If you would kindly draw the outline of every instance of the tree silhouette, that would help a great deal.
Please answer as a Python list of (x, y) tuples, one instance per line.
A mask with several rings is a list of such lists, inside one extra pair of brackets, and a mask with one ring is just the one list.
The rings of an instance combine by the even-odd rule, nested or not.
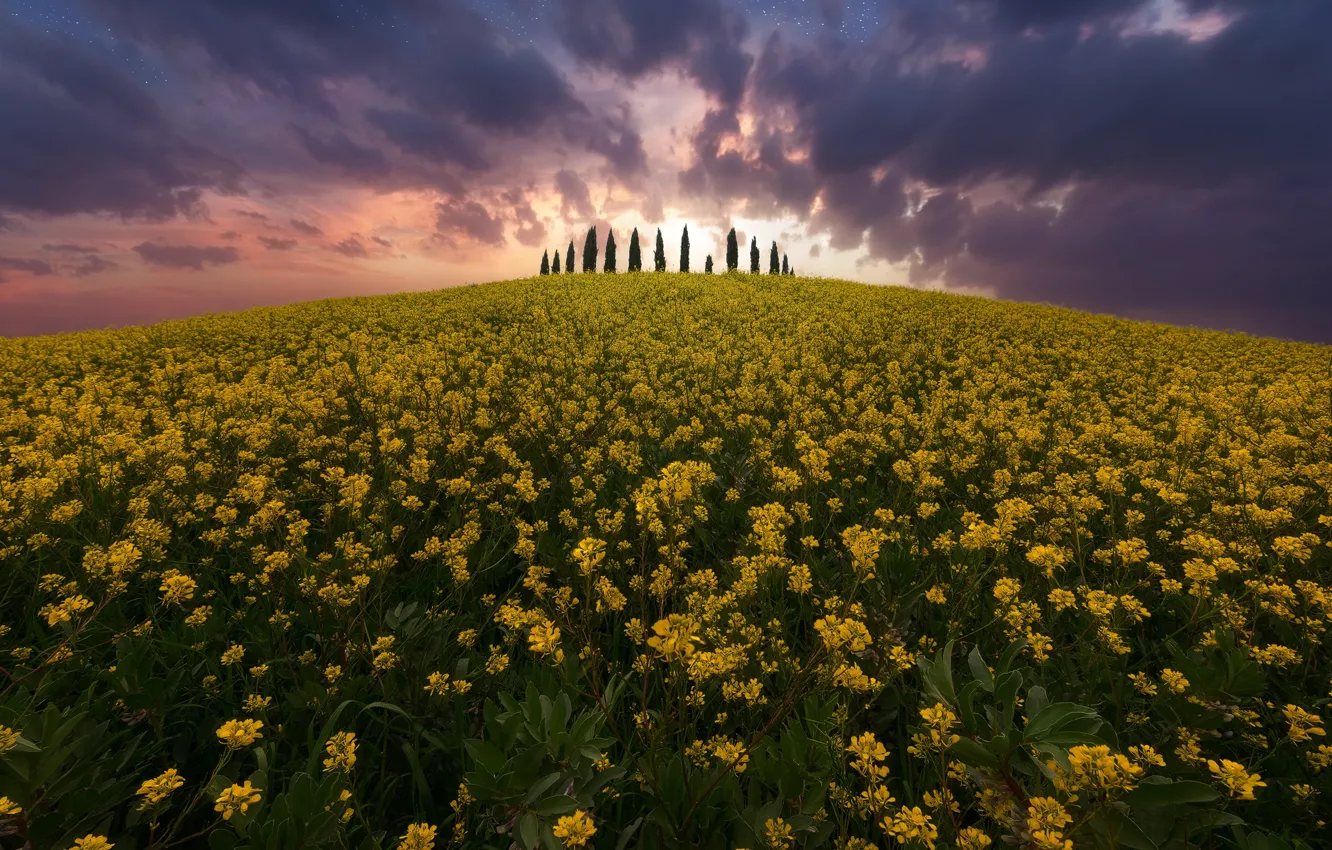
[(556, 250), (554, 256), (552, 268), (552, 274), (561, 274), (561, 259), (559, 250)]
[(616, 263), (616, 244), (614, 238), (613, 230), (609, 230), (605, 250), (605, 255), (604, 272), (613, 273), (617, 272)]
[(689, 272), (689, 240), (687, 226), (685, 224), (682, 237), (680, 253), (680, 259), (679, 272)]
[(713, 274), (713, 262), (712, 258), (709, 253), (706, 257), (705, 266), (705, 274)]
[(585, 240), (585, 245), (583, 251), (583, 262), (582, 271), (596, 273), (597, 248), (596, 235), (596, 230), (595, 225), (590, 227)]
[(769, 264), (769, 275), (775, 275), (779, 273), (779, 260), (777, 247), (774, 240), (771, 245)]
[(575, 259), (576, 259), (573, 240), (572, 239), (568, 246), (566, 256), (566, 273), (573, 273), (575, 270)]
[(750, 272), (755, 274), (759, 273), (760, 252), (757, 246), (756, 237), (752, 237), (750, 253)]
[(550, 275), (550, 268), (549, 251), (547, 250), (543, 252), (543, 256), (540, 268), (540, 275)]
[(727, 243), (726, 263), (728, 271), (738, 269), (738, 245), (736, 233), (733, 226), (728, 234)]
[(641, 252), (637, 228), (635, 227), (632, 234), (629, 247), (627, 272), (636, 272), (641, 271)]
[(782, 260), (781, 273), (785, 275), (789, 274), (789, 266), (787, 258), (787, 255), (783, 253)]
[(655, 271), (661, 272), (666, 270), (666, 260), (664, 250), (664, 243), (660, 229), (658, 227), (654, 256)]

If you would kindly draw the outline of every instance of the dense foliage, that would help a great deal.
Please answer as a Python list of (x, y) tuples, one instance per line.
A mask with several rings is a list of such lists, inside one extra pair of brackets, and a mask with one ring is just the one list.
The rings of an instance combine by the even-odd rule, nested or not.
[(1332, 608), (1332, 352), (1322, 347), (1134, 323), (1049, 308), (847, 283), (735, 273), (720, 275), (566, 275), (391, 297), (346, 299), (112, 331), (0, 342), (0, 845), (38, 847), (508, 847), (1074, 847), (1315, 846), (1331, 837), (1317, 814), (1332, 794), (1326, 733)]

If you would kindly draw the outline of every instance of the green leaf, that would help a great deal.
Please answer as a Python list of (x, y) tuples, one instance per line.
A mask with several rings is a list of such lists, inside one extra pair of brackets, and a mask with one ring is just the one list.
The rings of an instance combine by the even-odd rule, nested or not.
[(1002, 654), (995, 668), (995, 676), (1001, 676), (1006, 673), (1019, 652), (1026, 646), (1028, 642), (1026, 638), (1021, 638), (1012, 642), (1005, 650)]
[(1163, 806), (1172, 806), (1190, 803), (1205, 803), (1213, 801), (1220, 796), (1218, 792), (1207, 784), (1195, 781), (1151, 782), (1144, 780), (1137, 787), (1123, 795), (1121, 799), (1132, 807)]
[(624, 850), (643, 821), (645, 819), (641, 816), (634, 820), (624, 829), (620, 833), (616, 845), (615, 850)]
[(488, 742), (475, 739), (468, 739), (463, 742), (469, 754), (483, 767), (492, 773), (499, 773), (504, 767), (507, 760), (504, 753), (496, 746)]
[(561, 794), (548, 797), (544, 799), (537, 805), (536, 810), (539, 814), (545, 817), (564, 815), (576, 810), (579, 805), (578, 800), (574, 797)]
[(535, 814), (528, 812), (520, 816), (518, 820), (518, 836), (523, 847), (529, 850), (537, 846), (539, 839), (539, 822)]
[(561, 775), (558, 771), (547, 775), (538, 780), (528, 792), (524, 799), (524, 805), (528, 805), (538, 798), (559, 780)]
[(1048, 734), (1064, 728), (1074, 721), (1097, 717), (1094, 711), (1084, 706), (1069, 702), (1062, 702), (1049, 705), (1028, 721), (1024, 734), (1024, 741), (1033, 742), (1045, 740)]
[(994, 681), (993, 677), (979, 652), (978, 647), (973, 647), (968, 656), (968, 665), (973, 676), (980, 686), (990, 693), (994, 693)]
[(1024, 704), (1024, 714), (1028, 722), (1036, 716), (1050, 704), (1046, 690), (1041, 685), (1033, 685), (1028, 691)]
[(1098, 820), (1108, 827), (1105, 831), (1114, 834), (1121, 846), (1129, 847), (1133, 850), (1159, 850), (1158, 846), (1145, 832), (1141, 827), (1120, 810), (1116, 808), (1109, 808), (1102, 811), (1094, 820)]
[(959, 693), (959, 711), (962, 722), (966, 729), (971, 732), (979, 731), (977, 719), (974, 707), (974, 701), (977, 693), (981, 687), (981, 683), (974, 680), (964, 685)]
[(999, 760), (990, 750), (970, 738), (962, 737), (950, 746), (948, 752), (960, 761), (969, 766), (999, 769)]
[(232, 850), (238, 842), (238, 838), (234, 832), (224, 829), (215, 829), (209, 834), (208, 841), (208, 846), (210, 850)]
[(1002, 712), (1002, 719), (998, 730), (1001, 734), (1011, 728), (1016, 709), (1016, 695), (1022, 683), (1022, 671), (1008, 671), (998, 677), (996, 684), (995, 699)]
[(955, 642), (951, 640), (930, 661), (919, 659), (924, 679), (926, 692), (931, 699), (951, 705), (957, 705), (957, 698), (952, 679), (952, 652)]

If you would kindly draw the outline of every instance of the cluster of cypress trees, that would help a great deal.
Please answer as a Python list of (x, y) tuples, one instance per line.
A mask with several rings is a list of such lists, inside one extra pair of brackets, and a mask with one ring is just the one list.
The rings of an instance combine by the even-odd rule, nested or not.
[[(596, 272), (598, 249), (595, 225), (588, 230), (583, 249), (582, 272)], [(770, 251), (768, 274), (795, 275), (795, 273), (785, 254), (781, 254), (780, 265), (777, 244), (773, 240)], [(627, 272), (638, 272), (643, 268), (638, 231), (635, 227), (630, 240)], [(616, 246), (612, 230), (606, 240), (603, 272), (612, 273), (617, 271)], [(738, 269), (738, 247), (735, 229), (731, 228), (727, 239), (726, 266), (728, 271)], [(547, 249), (543, 254), (540, 270), (540, 275), (562, 274), (560, 251), (555, 250), (553, 266)], [(665, 247), (661, 231), (658, 227), (653, 258), (655, 271), (666, 271)], [(686, 224), (681, 239), (679, 271), (690, 272), (690, 243)], [(756, 237), (752, 237), (750, 251), (750, 273), (760, 273), (760, 252)], [(575, 248), (571, 240), (564, 258), (563, 269), (565, 273), (573, 273), (575, 266)], [(705, 260), (704, 273), (713, 274), (713, 257), (709, 254)]]

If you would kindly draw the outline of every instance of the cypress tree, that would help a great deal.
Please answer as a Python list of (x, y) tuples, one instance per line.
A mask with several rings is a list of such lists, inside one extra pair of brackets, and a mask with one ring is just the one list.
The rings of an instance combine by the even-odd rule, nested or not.
[(654, 263), (656, 271), (661, 272), (666, 270), (666, 260), (664, 250), (664, 243), (660, 229), (657, 230), (656, 241), (654, 255)]
[(629, 248), (627, 272), (636, 272), (641, 271), (642, 266), (641, 261), (641, 252), (637, 228), (635, 227), (632, 234)]
[(543, 252), (539, 275), (550, 275), (550, 268), (549, 251), (547, 250)]
[(789, 274), (789, 266), (787, 258), (787, 255), (783, 253), (782, 260), (781, 273), (785, 275)]
[(731, 228), (727, 240), (727, 245), (726, 262), (728, 271), (738, 269), (738, 244), (735, 229)]
[(760, 252), (757, 246), (756, 237), (752, 237), (750, 253), (750, 272), (755, 274), (759, 273)]
[(680, 253), (680, 259), (679, 272), (689, 272), (689, 241), (687, 229), (687, 225), (685, 225), (683, 232)]
[(713, 274), (713, 261), (710, 254), (706, 256), (705, 267), (705, 274)]
[(777, 247), (775, 241), (773, 241), (770, 249), (769, 272), (770, 275), (775, 275), (779, 273), (779, 263)]
[(566, 256), (566, 273), (573, 273), (575, 270), (575, 253), (573, 240), (572, 239), (568, 246)]
[(585, 239), (585, 245), (583, 251), (583, 260), (582, 271), (596, 273), (597, 248), (595, 226), (591, 226)]
[(613, 230), (609, 230), (605, 251), (604, 273), (614, 273), (617, 271), (616, 264), (616, 246), (614, 238)]
[(552, 268), (552, 274), (561, 274), (561, 262), (559, 249), (557, 249), (555, 253)]

